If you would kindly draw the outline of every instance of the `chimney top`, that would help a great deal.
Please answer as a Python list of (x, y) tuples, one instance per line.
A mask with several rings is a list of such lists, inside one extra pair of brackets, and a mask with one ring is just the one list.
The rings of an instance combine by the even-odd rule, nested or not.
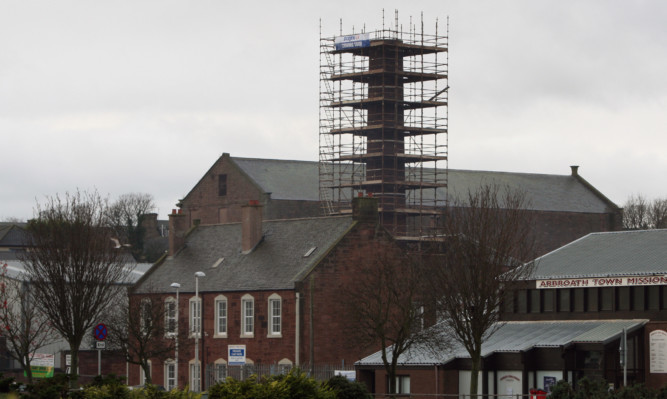
[(365, 197), (361, 197), (353, 198), (352, 201), (353, 219), (359, 221), (378, 221), (378, 200), (369, 196)]
[(571, 170), (571, 175), (574, 176), (578, 176), (578, 170), (579, 166), (577, 165), (572, 165), (570, 166)]

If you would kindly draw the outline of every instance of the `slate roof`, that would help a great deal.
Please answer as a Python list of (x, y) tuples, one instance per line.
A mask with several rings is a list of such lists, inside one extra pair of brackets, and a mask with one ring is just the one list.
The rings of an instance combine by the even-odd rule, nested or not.
[[(351, 217), (321, 217), (285, 220), (263, 221), (262, 227), (264, 238), (249, 254), (241, 254), (241, 223), (199, 226), (187, 237), (185, 246), (173, 256), (154, 266), (147, 275), (135, 288), (135, 293), (160, 292), (173, 292), (169, 285), (174, 282), (181, 284), (180, 292), (195, 292), (194, 272), (203, 271), (207, 276), (199, 279), (199, 292), (245, 291), (293, 289), (296, 282), (319, 261), (324, 254), (337, 243), (354, 224)], [(309, 256), (303, 257), (311, 248), (316, 248)]]
[[(559, 175), (501, 172), (462, 170), (450, 169), (448, 173), (449, 195), (451, 199), (455, 199), (471, 190), (475, 190), (483, 184), (494, 183), (502, 186), (506, 185), (526, 192), (529, 200), (531, 209), (543, 211), (557, 211), (587, 213), (605, 213), (610, 211), (610, 201), (587, 187), (582, 178), (569, 175)], [(318, 162), (230, 157), (234, 162), (266, 192), (270, 192), (273, 199), (305, 200), (314, 201), (319, 200), (319, 175)], [(442, 188), (439, 197), (444, 198), (446, 192)]]
[[(600, 320), (508, 322), (502, 323), (498, 329), (482, 346), (482, 356), (487, 357), (495, 353), (515, 353), (529, 350), (535, 348), (557, 348), (579, 343), (593, 343), (606, 344), (620, 337), (625, 327), (629, 332), (641, 327), (649, 321), (644, 319), (634, 319), (630, 320)], [(450, 338), (445, 342), (452, 342), (449, 348), (434, 350), (423, 345), (413, 348), (399, 358), (399, 365), (425, 365), (446, 364), (458, 358), (469, 358), (467, 351), (457, 342)], [(355, 363), (361, 366), (382, 365), (381, 352), (379, 351)], [(446, 324), (442, 323), (432, 327), (442, 331), (443, 337), (448, 337)]]
[(528, 280), (564, 278), (577, 278), (623, 276), (635, 276), (661, 274), (667, 274), (667, 228), (657, 230), (627, 231), (598, 233), (591, 233), (537, 259), (533, 274)]
[(271, 193), (271, 199), (294, 200), (300, 200), (319, 201), (319, 170), (317, 162), (307, 161), (262, 159), (246, 158), (234, 158), (231, 159), (267, 193)]

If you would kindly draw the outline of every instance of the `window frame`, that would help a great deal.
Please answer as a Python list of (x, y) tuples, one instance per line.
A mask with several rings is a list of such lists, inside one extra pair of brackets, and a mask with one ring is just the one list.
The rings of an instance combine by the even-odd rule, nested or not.
[[(268, 313), (269, 317), (267, 337), (278, 337), (282, 337), (282, 299), (279, 295), (274, 293), (268, 299)], [(273, 330), (277, 325), (277, 331)], [(277, 303), (277, 312), (275, 306)]]
[(175, 298), (170, 296), (166, 298), (164, 302), (165, 311), (165, 323), (164, 327), (165, 337), (176, 337), (178, 334), (178, 305)]
[[(200, 330), (202, 326), (201, 324), (202, 318), (201, 310), (202, 299), (201, 297), (197, 298), (193, 296), (189, 300), (189, 337), (195, 337), (196, 335), (195, 327), (199, 326)], [(201, 337), (202, 331), (199, 331), (199, 337)], [(198, 322), (200, 324), (194, 324)]]
[[(228, 301), (226, 296), (222, 295), (218, 295), (215, 299), (214, 314), (215, 325), (214, 338), (227, 338), (228, 334), (229, 322)], [(220, 315), (221, 305), (224, 310), (224, 315)], [(224, 329), (220, 327), (222, 321), (224, 325)]]
[(190, 392), (201, 392), (201, 370), (200, 372), (201, 359), (197, 364), (193, 358), (192, 360), (189, 361), (189, 372)]
[[(247, 294), (242, 297), (241, 302), (241, 337), (250, 338), (254, 337), (254, 324), (255, 319), (254, 302), (254, 297), (248, 294)], [(251, 311), (248, 313), (247, 311)]]
[[(176, 363), (173, 359), (168, 359), (164, 364), (164, 385), (166, 390), (169, 391), (174, 389), (178, 387), (178, 379)], [(172, 370), (173, 372), (173, 377), (169, 375)], [(173, 379), (173, 383), (169, 382)]]

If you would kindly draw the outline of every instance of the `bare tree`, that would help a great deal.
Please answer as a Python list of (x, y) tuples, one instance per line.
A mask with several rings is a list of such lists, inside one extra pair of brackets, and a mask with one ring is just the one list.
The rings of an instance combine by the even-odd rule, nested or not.
[(140, 260), (143, 254), (144, 246), (145, 229), (142, 224), (145, 215), (155, 209), (154, 197), (150, 194), (144, 193), (128, 193), (120, 196), (109, 206), (107, 214), (110, 226), (114, 229), (117, 238), (121, 243), (128, 244), (133, 255), (136, 260)]
[(37, 350), (56, 341), (58, 337), (46, 317), (37, 306), (32, 303), (32, 295), (29, 282), (22, 280), (22, 276), (10, 277), (7, 273), (7, 264), (4, 262), (0, 276), (0, 327), (3, 335), (6, 339), (9, 356), (19, 362), (30, 384), (33, 380), (31, 364)]
[(362, 244), (359, 257), (352, 260), (359, 268), (353, 282), (347, 286), (344, 298), (348, 298), (346, 307), (353, 321), (349, 332), (361, 348), (380, 349), (383, 363), (389, 379), (389, 393), (396, 393), (396, 374), (399, 357), (416, 344), (426, 342), (428, 338), (424, 323), (424, 295), (427, 275), (424, 270), (424, 265), (418, 256), (410, 256), (393, 242)]
[(639, 194), (630, 196), (624, 205), (623, 214), (623, 227), (627, 230), (635, 230), (656, 229), (667, 228), (667, 198), (657, 198), (651, 201)]
[[(126, 281), (129, 273), (126, 267), (126, 255), (111, 244), (112, 232), (107, 226), (107, 202), (96, 192), (79, 192), (47, 198), (45, 205), (37, 204), (35, 218), (28, 222), (27, 236), (29, 250), (21, 256), (31, 285), (35, 306), (42, 310), (53, 327), (69, 344), (72, 361), (72, 377), (76, 375), (78, 368), (78, 352), (83, 339), (99, 319), (100, 314), (112, 303), (117, 292), (117, 284)], [(74, 386), (76, 378), (72, 378), (70, 383)]]
[(159, 295), (155, 294), (138, 296), (125, 297), (126, 305), (119, 307), (117, 312), (114, 312), (110, 319), (115, 328), (110, 331), (108, 339), (112, 345), (121, 349), (125, 355), (127, 362), (139, 365), (143, 370), (146, 384), (152, 384), (149, 362), (150, 359), (166, 360), (174, 357), (178, 344), (177, 340), (184, 335), (178, 333), (177, 313), (175, 301), (167, 302)]
[(524, 193), (505, 187), (490, 184), (481, 186), (477, 191), (470, 191), (465, 199), (450, 207), (445, 216), (443, 249), (433, 258), (439, 267), (432, 267), (432, 279), (438, 313), (452, 331), (454, 339), (464, 346), (472, 360), (470, 395), (476, 395), (478, 390), (478, 373), (481, 367), (482, 343), (499, 328), (499, 311), (508, 283), (529, 275), (533, 268), (523, 263), (534, 257), (531, 219)]

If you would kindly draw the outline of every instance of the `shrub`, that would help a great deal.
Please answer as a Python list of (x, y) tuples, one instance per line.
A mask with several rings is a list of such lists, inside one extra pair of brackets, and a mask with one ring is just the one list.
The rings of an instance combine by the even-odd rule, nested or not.
[(326, 382), (326, 385), (334, 391), (337, 399), (372, 399), (372, 397), (369, 393), (365, 385), (361, 383), (349, 381), (346, 377), (340, 376), (334, 376)]
[(10, 392), (16, 380), (12, 377), (7, 377), (6, 379), (2, 373), (0, 373), (0, 392), (5, 393)]
[(571, 386), (568, 382), (564, 380), (559, 380), (551, 389), (551, 393), (549, 396), (550, 399), (572, 399), (574, 396), (574, 391)]
[(26, 397), (30, 399), (49, 399), (69, 397), (73, 395), (68, 395), (70, 378), (68, 374), (57, 374), (53, 377), (40, 380), (36, 383), (27, 386), (27, 393)]
[(633, 386), (624, 387), (616, 391), (613, 395), (613, 399), (653, 399), (657, 398), (657, 391), (648, 388), (643, 384), (631, 385)]
[(334, 392), (331, 388), (321, 385), (301, 371), (297, 369), (292, 369), (288, 374), (275, 376), (264, 378), (258, 383), (255, 375), (245, 381), (239, 381), (229, 378), (225, 381), (217, 384), (209, 389), (209, 399), (289, 399), (293, 398), (306, 399), (335, 399), (336, 397)]
[(606, 399), (610, 396), (608, 383), (604, 380), (600, 379), (592, 379), (585, 377), (578, 381), (576, 391), (573, 397), (575, 399)]

